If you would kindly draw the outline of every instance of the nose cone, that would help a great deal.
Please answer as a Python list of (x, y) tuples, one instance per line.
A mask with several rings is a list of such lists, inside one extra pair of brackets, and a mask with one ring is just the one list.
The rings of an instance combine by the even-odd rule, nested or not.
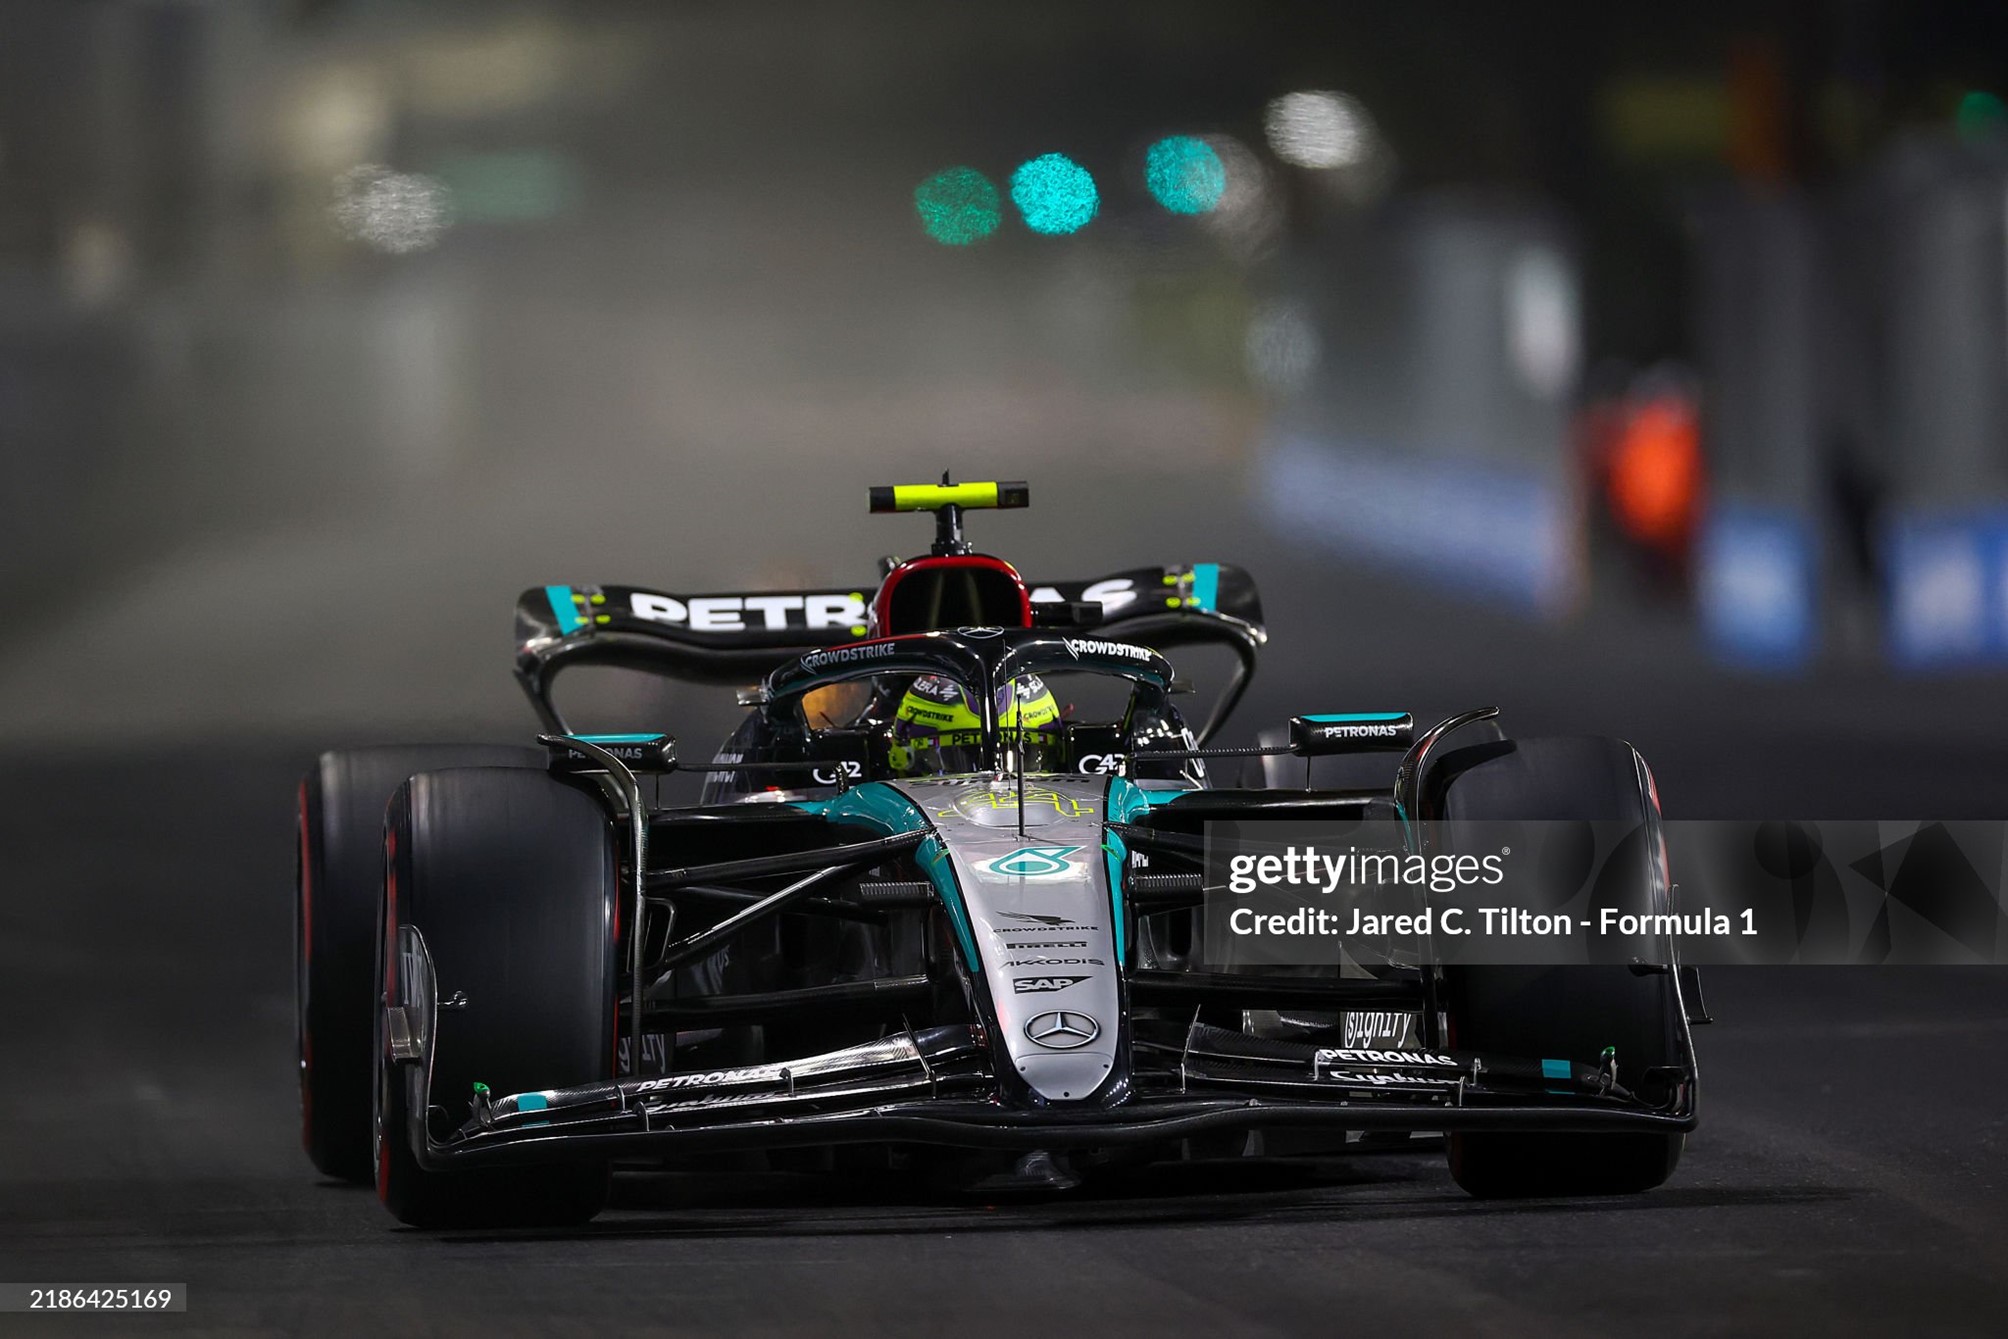
[[(1054, 1034), (1047, 1016), (1041, 1015), (1028, 1026), (1028, 1030), (1045, 1026), (1047, 1031), (1031, 1036), (1034, 1046), (1016, 1048), (1014, 1060), (1023, 1080), (1048, 1101), (1084, 1100), (1099, 1087), (1109, 1075), (1113, 1059), (1107, 1048), (1091, 1044), (1092, 1039), (1077, 1041), (1063, 1049), (1049, 1049), (1069, 1042), (1073, 1034)], [(1088, 1014), (1071, 1013), (1066, 1024), (1098, 1036), (1102, 1023)]]
[(1120, 1055), (1119, 961), (1109, 859), (1102, 845), (1107, 778), (1048, 775), (1025, 779), (1022, 835), (1016, 782), (981, 778), (929, 788), (928, 813), (949, 852), (998, 1026), (993, 1053), (1001, 1070), (1015, 1073), (1041, 1101), (1085, 1101), (1108, 1081)]

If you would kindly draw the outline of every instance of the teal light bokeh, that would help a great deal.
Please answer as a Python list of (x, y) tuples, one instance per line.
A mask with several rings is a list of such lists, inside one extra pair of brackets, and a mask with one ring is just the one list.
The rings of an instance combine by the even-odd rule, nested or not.
[(1147, 190), (1162, 206), (1175, 213), (1191, 215), (1209, 212), (1219, 204), (1226, 187), (1226, 172), (1224, 164), (1214, 149), (1203, 141), (1189, 136), (1171, 136), (1153, 143), (1146, 153), (1145, 175)]
[(2003, 136), (2008, 130), (2008, 104), (1995, 94), (1982, 90), (1974, 90), (1964, 94), (1955, 113), (1955, 131), (1961, 139), (1970, 143), (1983, 141)]
[(1049, 153), (1023, 163), (1011, 174), (1011, 198), (1031, 231), (1048, 235), (1061, 235), (1076, 232), (1094, 218), (1100, 202), (1094, 179), (1087, 170), (1060, 153)]
[(964, 165), (947, 168), (919, 184), (914, 191), (915, 209), (927, 234), (936, 241), (953, 246), (967, 246), (993, 233), (1001, 221), (1001, 198), (995, 186), (980, 172)]

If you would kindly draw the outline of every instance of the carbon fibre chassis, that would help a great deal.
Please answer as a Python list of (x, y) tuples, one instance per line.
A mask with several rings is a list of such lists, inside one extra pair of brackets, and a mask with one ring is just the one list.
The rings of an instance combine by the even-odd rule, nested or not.
[[(902, 1032), (847, 1050), (708, 1075), (680, 1073), (474, 1100), (472, 1118), (453, 1131), (436, 1130), (428, 1117), (438, 1002), (431, 957), (417, 926), (399, 926), (403, 999), (390, 1005), (387, 1042), (408, 1086), (409, 1144), (427, 1169), (600, 1157), (642, 1157), (713, 1149), (888, 1142), (1047, 1149), (1148, 1144), (1209, 1131), (1312, 1124), (1334, 1130), (1534, 1130), (1560, 1132), (1683, 1132), (1696, 1124), (1696, 1066), (1682, 983), (1670, 950), (1665, 968), (1674, 1030), (1672, 1063), (1644, 1075), (1655, 1100), (1633, 1098), (1610, 1072), (1567, 1061), (1430, 1051), (1397, 1054), (1289, 1049), (1290, 1044), (1221, 1031), (1196, 1047), (1197, 1020), (1181, 1042), (1129, 1033), (1129, 971), (1119, 942), (1114, 957), (1120, 988), (1113, 1016), (1121, 1042), (1109, 1083), (1081, 1101), (1052, 1101), (1005, 1084), (990, 1011), (981, 1025), (959, 1024)], [(637, 835), (631, 864), (637, 920), (651, 880), (687, 871), (649, 871), (643, 839), (649, 819), (631, 774), (618, 758), (578, 737), (553, 738), (602, 762)], [(1398, 813), (1423, 813), (1420, 780), (1431, 749), (1450, 732), (1497, 715), (1489, 708), (1448, 719), (1418, 739), (1403, 761), (1391, 798)], [(1435, 1040), (1438, 1007), (1427, 969), (1417, 991), (1425, 1037)], [(1331, 1008), (1347, 1008), (1347, 989), (1335, 981)], [(638, 1028), (642, 1001), (637, 993), (629, 1026)], [(1642, 792), (1650, 779), (1634, 752)], [(1302, 799), (1361, 801), (1352, 794)], [(1320, 1071), (1325, 1054), (1343, 1071)]]
[(1181, 1046), (1139, 1036), (1136, 1047), (1155, 1061), (1139, 1063), (1121, 1101), (1011, 1108), (999, 1104), (983, 1037), (969, 1024), (921, 1029), (819, 1056), (702, 1074), (639, 1078), (478, 1100), (472, 1119), (441, 1138), (427, 1119), (437, 1000), (429, 953), (418, 930), (406, 926), (402, 948), (423, 1013), (391, 1039), (410, 1098), (409, 1143), (422, 1166), (435, 1170), (600, 1158), (646, 1158), (718, 1150), (885, 1142), (1001, 1149), (1107, 1148), (1157, 1143), (1209, 1132), (1288, 1126), (1351, 1130), (1683, 1133), (1697, 1122), (1694, 1055), (1686, 1026), (1679, 1027), (1682, 1062), (1666, 1103), (1654, 1107), (1626, 1092), (1609, 1072), (1571, 1063), (1564, 1078), (1555, 1062), (1451, 1052), (1317, 1051), (1307, 1072), (1290, 1042), (1221, 1047), (1227, 1034), (1194, 1026)]

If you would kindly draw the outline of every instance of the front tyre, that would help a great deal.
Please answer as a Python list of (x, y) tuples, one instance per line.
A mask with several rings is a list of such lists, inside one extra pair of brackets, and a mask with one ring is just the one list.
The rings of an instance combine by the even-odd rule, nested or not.
[[(1593, 1064), (1606, 1046), (1615, 1047), (1622, 1074), (1634, 1085), (1681, 1064), (1678, 1040), (1684, 1025), (1669, 974), (1636, 975), (1624, 964), (1547, 967), (1504, 965), (1446, 967), (1444, 984), (1451, 1043), (1459, 1049), (1526, 1057), (1562, 1057)], [(1607, 738), (1569, 737), (1501, 741), (1448, 752), (1431, 773), (1437, 809), (1446, 820), (1584, 820), (1643, 825), (1657, 818), (1657, 804), (1644, 765), (1630, 745)], [(1453, 1180), (1479, 1198), (1639, 1193), (1662, 1184), (1677, 1166), (1685, 1136), (1650, 1132), (1613, 1134), (1469, 1132), (1450, 1135), (1447, 1152)], [(1652, 879), (1657, 844), (1640, 840), (1635, 878)]]
[(382, 892), (384, 813), (393, 793), (412, 773), (440, 768), (482, 766), (543, 767), (540, 750), (504, 745), (393, 745), (325, 752), (299, 783), (295, 912), (297, 1045), (302, 1143), (314, 1166), (326, 1176), (366, 1184), (371, 1178), (372, 989), (378, 908)]
[(478, 767), (417, 774), (393, 798), (387, 819), (376, 1049), (375, 1166), (379, 1197), (399, 1220), (415, 1227), (565, 1225), (587, 1221), (607, 1203), (610, 1170), (602, 1160), (477, 1170), (428, 1170), (414, 1155), (411, 1116), (422, 1076), (417, 1067), (389, 1057), (387, 1005), (412, 1005), (409, 975), (399, 961), (400, 930), (415, 928), (430, 955), (439, 999), (464, 995), (465, 1005), (437, 1013), (425, 1131), (442, 1138), (469, 1120), (475, 1083), (497, 1095), (608, 1081), (613, 1073), (616, 1020), (615, 914), (619, 889), (609, 820), (595, 796), (541, 772)]

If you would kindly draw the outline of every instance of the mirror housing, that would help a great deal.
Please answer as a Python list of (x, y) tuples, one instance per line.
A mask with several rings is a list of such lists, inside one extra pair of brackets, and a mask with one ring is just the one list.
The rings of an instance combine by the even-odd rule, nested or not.
[(1315, 714), (1293, 717), (1290, 722), (1290, 748), (1295, 756), (1310, 757), (1370, 751), (1406, 751), (1414, 741), (1414, 724), (1412, 714), (1404, 712), (1368, 712), (1363, 713)]
[(678, 770), (676, 741), (673, 736), (661, 733), (632, 733), (628, 734), (587, 734), (546, 737), (553, 769), (584, 774), (608, 770), (599, 762), (581, 750), (567, 747), (563, 741), (568, 738), (576, 738), (605, 750), (617, 758), (632, 772), (638, 774), (664, 774)]

